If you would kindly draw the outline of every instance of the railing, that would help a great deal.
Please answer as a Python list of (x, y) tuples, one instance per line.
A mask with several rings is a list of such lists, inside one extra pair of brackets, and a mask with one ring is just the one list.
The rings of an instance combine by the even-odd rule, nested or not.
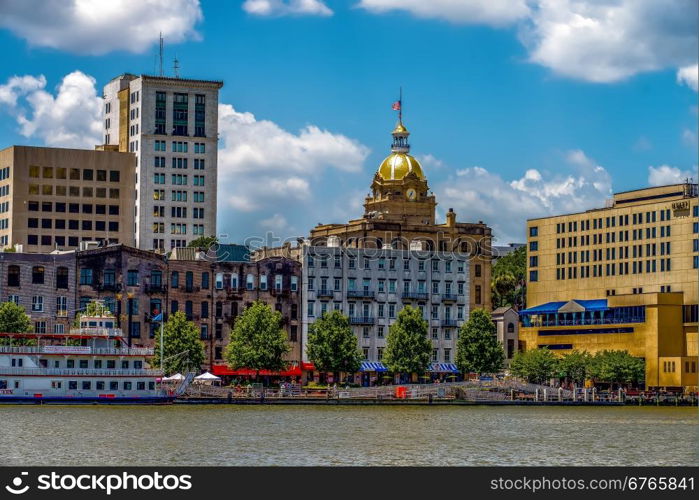
[[(100, 337), (109, 337), (122, 336), (123, 334), (122, 330), (118, 328), (106, 328), (93, 327), (89, 328), (80, 328), (70, 329), (68, 335), (78, 335)], [(66, 335), (66, 333), (54, 333), (53, 335)]]
[(97, 288), (98, 291), (108, 291), (117, 292), (121, 290), (121, 285), (116, 283), (112, 283), (108, 284), (98, 284), (96, 288)]
[(145, 292), (148, 293), (163, 293), (165, 290), (165, 286), (162, 284), (149, 284), (145, 285)]
[(189, 285), (191, 286), (185, 286), (185, 292), (189, 293), (198, 292), (200, 291), (200, 287), (199, 286), (195, 286)]
[(456, 294), (442, 294), (442, 301), (457, 301), (458, 297), (458, 295)]
[(355, 317), (350, 317), (350, 324), (374, 324), (375, 320), (374, 317), (368, 316), (353, 316)]
[(545, 327), (568, 326), (580, 326), (603, 325), (637, 323), (641, 323), (645, 322), (645, 317), (639, 317), (615, 318), (593, 319), (561, 320), (557, 321), (541, 320), (532, 321), (525, 317), (522, 322), (524, 327)]
[(95, 355), (134, 356), (150, 356), (154, 354), (154, 348), (95, 348), (84, 346), (57, 346), (0, 346), (0, 353), (35, 354), (72, 354)]
[(430, 295), (426, 292), (403, 292), (402, 297), (404, 299), (426, 300), (428, 299), (428, 295)]
[(316, 296), (319, 297), (334, 297), (334, 291), (329, 289), (321, 289), (316, 291)]
[(163, 372), (161, 370), (149, 369), (133, 370), (135, 369), (125, 369), (121, 370), (113, 369), (67, 369), (45, 368), (26, 368), (0, 367), (0, 375), (17, 376), (58, 376), (62, 377), (67, 376), (138, 376), (162, 376)]
[(457, 320), (449, 319), (443, 319), (441, 323), (443, 327), (456, 327), (457, 325)]
[(350, 298), (373, 298), (374, 296), (374, 292), (369, 290), (351, 290), (347, 292), (347, 297)]

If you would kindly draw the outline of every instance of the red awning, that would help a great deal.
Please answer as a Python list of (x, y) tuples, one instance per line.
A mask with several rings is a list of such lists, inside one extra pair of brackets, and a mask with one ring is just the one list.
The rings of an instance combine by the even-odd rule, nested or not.
[(301, 376), (302, 374), (301, 368), (296, 365), (286, 370), (281, 371), (260, 370), (259, 373), (254, 370), (247, 368), (243, 368), (234, 370), (225, 365), (213, 365), (211, 373), (218, 376), (254, 376), (259, 374), (261, 376)]
[(310, 363), (302, 362), (302, 370), (305, 371), (315, 371), (315, 367), (313, 363)]

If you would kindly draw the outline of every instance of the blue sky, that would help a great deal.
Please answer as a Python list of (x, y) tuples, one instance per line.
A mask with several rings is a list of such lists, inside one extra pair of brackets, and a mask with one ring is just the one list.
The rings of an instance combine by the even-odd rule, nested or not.
[(235, 242), (270, 230), (281, 237), (305, 235), (315, 223), (341, 222), (362, 215), (361, 205), (377, 165), (388, 152), (395, 113), (390, 109), (401, 85), (404, 91), (404, 120), (411, 132), (412, 151), (421, 161), (440, 204), (439, 214), (454, 206), (460, 220), (483, 220), (492, 226), (499, 242), (522, 241), (525, 218), (599, 206), (610, 193), (697, 176), (697, 3), (692, 0), (436, 0), (429, 2), (414, 0), (250, 0), (234, 2), (183, 0), (113, 1), (108, 13), (93, 0), (76, 1), (77, 8), (56, 13), (33, 0), (7, 0), (0, 8), (0, 123), (1, 147), (19, 143), (87, 147), (100, 138), (98, 96), (107, 80), (123, 72), (154, 73), (159, 30), (166, 34), (166, 72), (172, 72), (172, 58), (179, 58), (182, 77), (221, 79), (221, 154), (219, 160), (219, 230)]

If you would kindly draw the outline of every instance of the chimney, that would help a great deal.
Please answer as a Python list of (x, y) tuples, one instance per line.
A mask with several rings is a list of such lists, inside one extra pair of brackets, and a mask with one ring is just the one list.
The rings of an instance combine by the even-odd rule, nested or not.
[(456, 221), (456, 214), (453, 210), (453, 208), (449, 208), (449, 209), (446, 215), (446, 225), (449, 227), (455, 227)]

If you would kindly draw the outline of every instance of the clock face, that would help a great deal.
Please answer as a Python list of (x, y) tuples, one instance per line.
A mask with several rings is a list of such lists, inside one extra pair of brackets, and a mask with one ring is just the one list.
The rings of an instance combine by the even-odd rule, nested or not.
[(417, 194), (415, 190), (413, 189), (409, 189), (406, 191), (406, 195), (407, 199), (412, 201), (416, 199), (417, 198)]

